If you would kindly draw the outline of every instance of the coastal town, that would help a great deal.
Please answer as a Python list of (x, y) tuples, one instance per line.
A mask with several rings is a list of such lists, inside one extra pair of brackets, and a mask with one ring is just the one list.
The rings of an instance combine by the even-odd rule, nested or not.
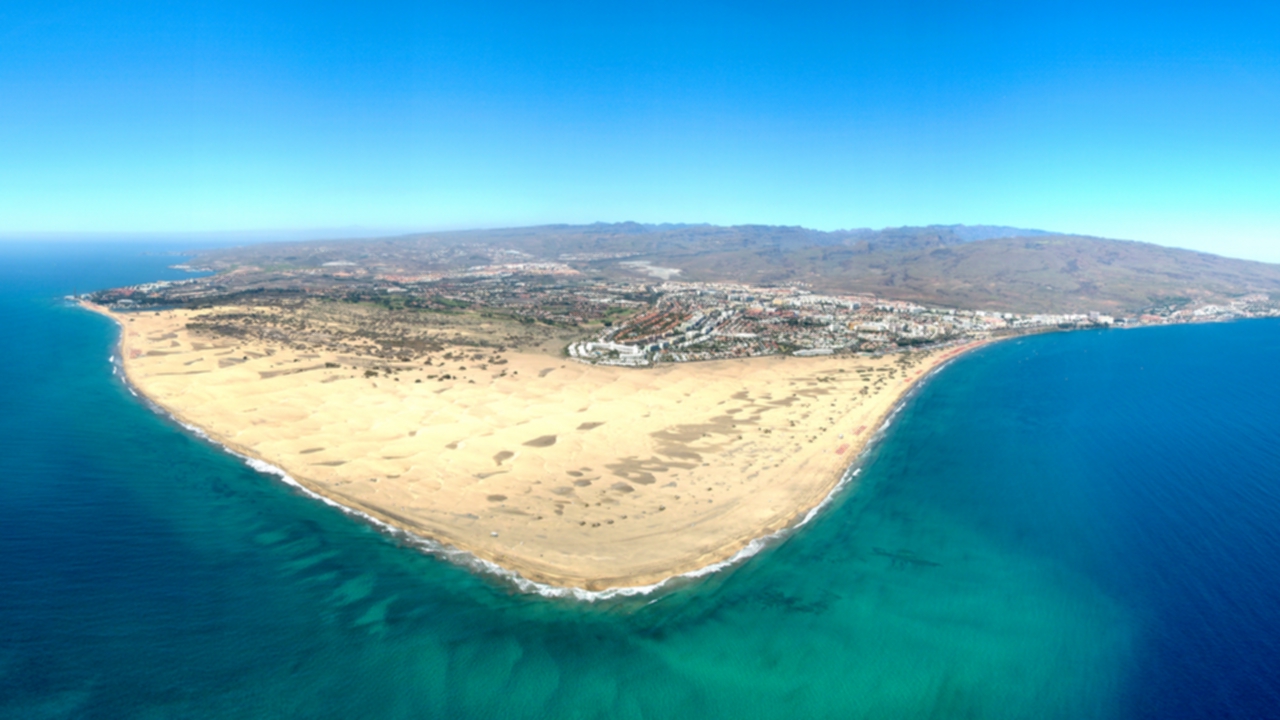
[(794, 288), (764, 288), (718, 283), (667, 283), (653, 288), (659, 296), (653, 307), (628, 319), (626, 323), (605, 329), (597, 340), (570, 344), (569, 356), (580, 361), (637, 366), (660, 362), (682, 362), (786, 354), (812, 356), (849, 352), (876, 353), (985, 339), (1002, 334), (1060, 328), (1111, 326), (1116, 320), (1100, 314), (1025, 315), (935, 308), (865, 296), (825, 296)]
[(1280, 306), (1266, 294), (1245, 295), (1226, 303), (1194, 303), (1188, 298), (1172, 298), (1125, 318), (1099, 312), (1031, 314), (933, 307), (867, 295), (829, 295), (812, 292), (800, 283), (772, 287), (720, 282), (679, 282), (658, 271), (656, 279), (619, 280), (589, 277), (567, 264), (555, 262), (506, 262), (424, 274), (372, 273), (345, 262), (331, 262), (317, 269), (268, 273), (229, 273), (104, 290), (84, 298), (117, 310), (183, 307), (296, 305), (303, 302), (344, 303), (385, 310), (410, 325), (415, 317), (475, 315), (484, 319), (509, 322), (534, 334), (555, 329), (567, 358), (589, 364), (642, 367), (658, 364), (777, 355), (815, 356), (848, 353), (875, 354), (969, 342), (1016, 334), (1063, 330), (1214, 321), (1280, 315)]

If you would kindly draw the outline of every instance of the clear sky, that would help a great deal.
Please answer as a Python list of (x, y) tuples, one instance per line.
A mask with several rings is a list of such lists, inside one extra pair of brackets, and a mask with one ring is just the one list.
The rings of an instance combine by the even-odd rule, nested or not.
[(725, 3), (256, 2), (6, 2), (0, 4), (0, 233), (198, 231), (357, 227), (398, 230), (612, 221), (791, 224), (826, 229), (941, 223), (1002, 224), (1143, 240), (1280, 263), (1280, 3), (959, 2)]

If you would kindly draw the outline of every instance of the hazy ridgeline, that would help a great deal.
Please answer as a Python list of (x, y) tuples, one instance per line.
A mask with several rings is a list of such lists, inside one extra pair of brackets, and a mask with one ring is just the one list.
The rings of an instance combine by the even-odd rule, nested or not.
[(1149, 308), (1188, 301), (1222, 301), (1248, 293), (1267, 293), (1280, 300), (1280, 266), (1149, 244), (995, 226), (931, 226), (822, 232), (799, 227), (619, 224), (569, 225), (416, 234), (376, 240), (338, 240), (263, 244), (213, 251), (200, 255), (194, 263), (222, 270), (252, 264), (271, 271), (320, 267), (327, 262), (352, 263), (360, 267), (398, 272), (453, 270), (493, 262), (493, 247), (518, 251), (510, 260), (566, 261), (589, 277), (616, 279), (645, 277), (643, 273), (620, 265), (620, 260), (641, 261), (682, 271), (673, 279), (688, 281), (724, 281), (771, 285), (805, 283), (817, 292), (869, 294), (933, 306), (1020, 312), (1104, 312), (1135, 313)]

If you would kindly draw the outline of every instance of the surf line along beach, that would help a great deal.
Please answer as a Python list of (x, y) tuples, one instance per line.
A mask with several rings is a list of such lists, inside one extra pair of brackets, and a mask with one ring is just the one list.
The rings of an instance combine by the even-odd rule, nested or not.
[(82, 303), (120, 324), (120, 363), (130, 385), (163, 410), (239, 455), (275, 467), (309, 491), (391, 527), (465, 553), (517, 576), (518, 584), (585, 597), (633, 592), (720, 564), (810, 516), (836, 489), (850, 466), (911, 387), (939, 366), (982, 342), (879, 356), (768, 357), (661, 365), (648, 369), (593, 366), (535, 352), (506, 352), (443, 371), (444, 362), (405, 363), (381, 373), (366, 369), (386, 360), (201, 330), (205, 310), (117, 311)]

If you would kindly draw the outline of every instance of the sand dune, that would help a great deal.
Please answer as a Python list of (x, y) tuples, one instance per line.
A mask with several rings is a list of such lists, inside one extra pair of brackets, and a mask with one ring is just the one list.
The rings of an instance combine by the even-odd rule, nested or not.
[(313, 491), (410, 531), (458, 547), (542, 583), (595, 590), (649, 584), (729, 558), (753, 539), (784, 528), (824, 498), (910, 384), (960, 349), (881, 357), (777, 357), (669, 365), (643, 370), (590, 366), (543, 354), (505, 352), (500, 367), (455, 360), (370, 371), (374, 360), (200, 334), (185, 327), (197, 310), (110, 314), (122, 324), (122, 361), (131, 384), (158, 404), (238, 452), (279, 466)]

